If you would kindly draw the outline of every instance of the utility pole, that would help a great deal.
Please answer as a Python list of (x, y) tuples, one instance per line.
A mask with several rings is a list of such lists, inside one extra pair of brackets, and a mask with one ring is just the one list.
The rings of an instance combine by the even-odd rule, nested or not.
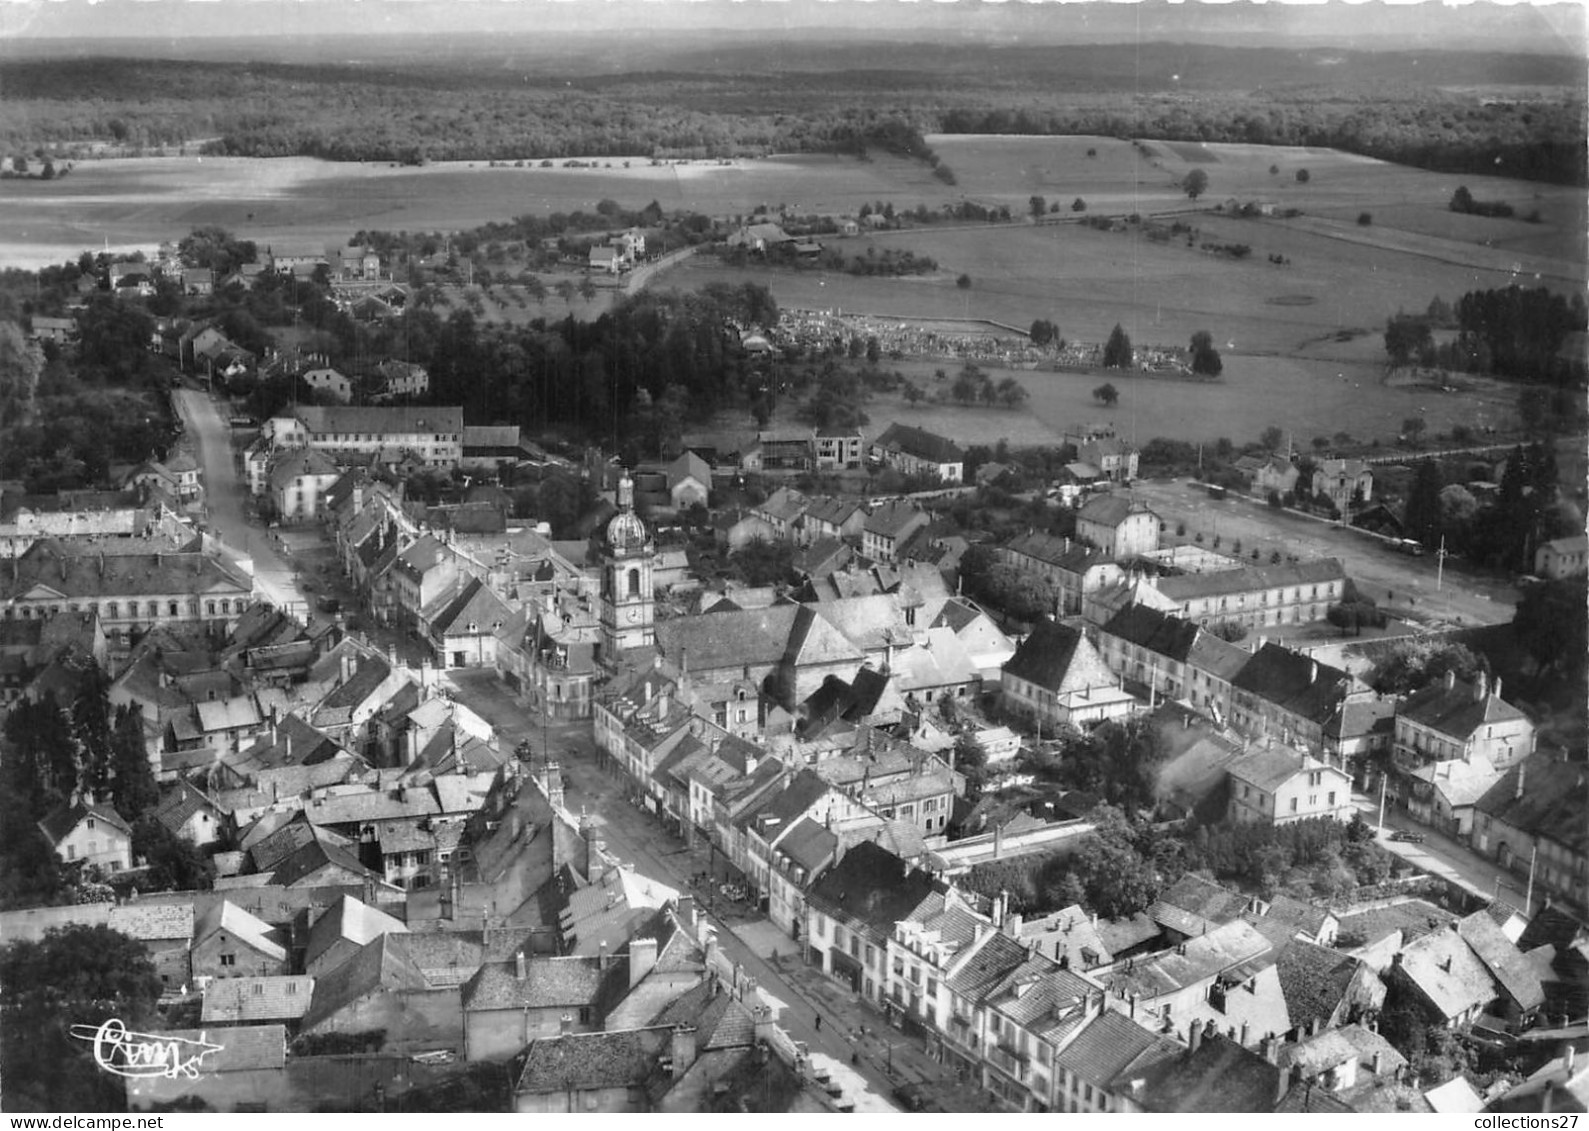
[(1537, 839), (1531, 852), (1527, 890), (1526, 894), (1525, 917), (1532, 917), (1532, 897), (1537, 859)]
[(1448, 554), (1445, 545), (1445, 536), (1442, 534), (1440, 545), (1436, 553), (1437, 561), (1437, 592), (1440, 591), (1443, 585), (1443, 567), (1444, 561)]
[(1381, 785), (1379, 811), (1377, 826), (1380, 831), (1384, 829), (1385, 813), (1388, 784), (1388, 773), (1381, 769)]

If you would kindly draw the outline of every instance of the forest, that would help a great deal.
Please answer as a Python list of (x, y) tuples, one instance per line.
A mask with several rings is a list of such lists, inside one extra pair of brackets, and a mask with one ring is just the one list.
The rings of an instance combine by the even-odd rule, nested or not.
[[(1443, 55), (1412, 72), (1404, 57), (1388, 53), (1348, 57), (1329, 86), (1312, 79), (1281, 51), (1206, 47), (1187, 57), (1160, 43), (1127, 48), (968, 48), (946, 65), (955, 81), (945, 82), (944, 66), (905, 68), (911, 45), (890, 52), (888, 71), (837, 45), (827, 70), (733, 69), (732, 51), (716, 70), (605, 75), (539, 73), (483, 68), (464, 73), (421, 59), (408, 66), (235, 64), (117, 59), (15, 60), (0, 65), (10, 113), (0, 127), (0, 154), (79, 156), (105, 144), (118, 154), (187, 147), (206, 153), (262, 157), (301, 155), (337, 160), (526, 160), (583, 156), (700, 157), (880, 149), (930, 162), (948, 184), (954, 180), (922, 137), (932, 133), (1083, 134), (1175, 140), (1331, 147), (1424, 168), (1575, 184), (1589, 183), (1584, 146), (1585, 104), (1571, 60)], [(1538, 92), (1503, 99), (1480, 97), (1475, 85), (1526, 81)]]

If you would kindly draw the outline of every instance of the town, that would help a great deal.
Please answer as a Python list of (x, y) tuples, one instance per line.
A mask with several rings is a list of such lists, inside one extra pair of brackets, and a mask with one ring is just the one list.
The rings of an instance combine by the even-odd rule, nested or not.
[[(840, 5), (788, 4), (792, 28), (627, 28), (591, 64), (546, 12), (546, 33), (200, 38), (213, 12), (158, 49), (95, 59), (48, 41), (35, 57), (0, 62), (18, 114), (0, 127), (0, 1105), (9, 1113), (1577, 1113), (1589, 1106), (1589, 307), (1584, 302), (1581, 46), (1507, 57), (1437, 46), (1416, 80), (1383, 48), (1304, 56), (1255, 14), (1231, 48), (1090, 14), (1107, 42), (1075, 41), (1035, 11), (984, 13), (1012, 45), (944, 29), (901, 43)], [(1527, 31), (1529, 5), (1483, 27), (1492, 54)], [(1316, 43), (1357, 42), (1320, 7)]]

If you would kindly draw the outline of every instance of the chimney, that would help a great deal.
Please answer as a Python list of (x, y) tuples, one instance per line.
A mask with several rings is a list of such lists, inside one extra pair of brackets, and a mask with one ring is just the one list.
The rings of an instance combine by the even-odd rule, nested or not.
[(1194, 1019), (1190, 1025), (1188, 1037), (1189, 1052), (1195, 1054), (1202, 1042), (1204, 1031), (1203, 1025), (1200, 1024)]
[(1318, 675), (1318, 664), (1316, 660), (1310, 661), (1309, 686), (1317, 681)]
[(754, 1039), (758, 1045), (769, 1043), (772, 1038), (774, 1026), (773, 1013), (772, 1008), (765, 1006), (760, 1006), (754, 1012)]
[[(515, 953), (514, 957), (515, 971), (515, 978), (520, 981), (526, 980), (527, 974), (527, 966), (526, 957), (522, 949)], [(566, 1025), (568, 1019), (565, 1014), (564, 1020)]]
[(1247, 1046), (1250, 1034), (1250, 1027), (1249, 1022), (1244, 1020), (1241, 1024), (1239, 1041), (1243, 1047)]
[(677, 901), (676, 910), (677, 916), (689, 937), (693, 938), (696, 930), (696, 910), (694, 897), (690, 895), (681, 895)]
[(1321, 1017), (1315, 1016), (1310, 1023), (1309, 1031), (1309, 1035), (1313, 1037), (1317, 1037), (1321, 1031), (1322, 1025)]
[(1377, 1077), (1381, 1075), (1383, 1067), (1383, 1054), (1382, 1050), (1376, 1049), (1372, 1056), (1371, 1067), (1372, 1074)]
[(1524, 796), (1527, 761), (1525, 760), (1518, 765), (1518, 771), (1514, 793), (1514, 800), (1519, 800)]
[(1498, 675), (1492, 682), (1490, 690), (1490, 695), (1497, 700), (1501, 699), (1502, 695), (1502, 680)]
[(1488, 679), (1486, 674), (1482, 670), (1475, 677), (1473, 692), (1473, 698), (1475, 702), (1482, 702), (1487, 698), (1488, 692)]
[(1272, 1035), (1268, 1035), (1261, 1041), (1261, 1051), (1265, 1060), (1271, 1064), (1278, 1064), (1278, 1040)]
[(680, 1026), (673, 1028), (671, 1036), (671, 1066), (672, 1076), (675, 1081), (680, 1080), (693, 1064), (696, 1053), (696, 1029), (692, 1026)]
[(598, 964), (600, 969), (604, 971), (610, 968), (611, 962), (611, 956), (607, 941), (604, 939), (599, 942), (599, 957)]
[(1444, 684), (1446, 691), (1453, 691), (1455, 682), (1455, 671), (1449, 670), (1445, 673)]
[(352, 679), (354, 672), (354, 660), (351, 654), (344, 652), (340, 658), (340, 681), (343, 685), (347, 683)]
[(629, 945), (630, 987), (636, 986), (656, 965), (658, 944), (655, 938), (634, 938)]
[(1006, 908), (1005, 925), (1006, 933), (1012, 938), (1019, 939), (1024, 920), (1022, 914), (1010, 912)]

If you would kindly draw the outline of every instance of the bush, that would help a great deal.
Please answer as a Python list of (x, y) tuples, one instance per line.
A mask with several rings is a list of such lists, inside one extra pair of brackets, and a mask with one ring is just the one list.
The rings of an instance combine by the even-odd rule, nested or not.
[(1357, 224), (1360, 226), (1371, 226), (1373, 221), (1372, 213), (1365, 211), (1360, 213), (1357, 218)]

